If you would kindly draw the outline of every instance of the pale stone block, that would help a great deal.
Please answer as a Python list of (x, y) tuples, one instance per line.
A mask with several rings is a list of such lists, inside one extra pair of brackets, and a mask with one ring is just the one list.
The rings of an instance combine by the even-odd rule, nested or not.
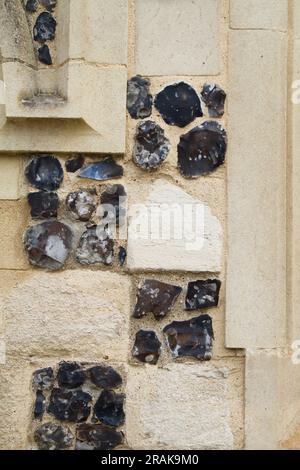
[(126, 361), (128, 348), (128, 327), (130, 315), (129, 298), (129, 281), (127, 277), (112, 273), (86, 270), (73, 270), (53, 274), (38, 271), (27, 273), (19, 273), (1, 272), (1, 309), (5, 318), (5, 332), (7, 355), (48, 357), (47, 356), (67, 359), (71, 357), (86, 361), (98, 361), (105, 360), (122, 362)]
[(283, 31), (287, 31), (288, 17), (288, 4), (287, 0), (230, 0), (230, 23), (232, 28), (245, 29), (271, 29)]
[(0, 200), (15, 200), (19, 199), (20, 195), (20, 181), (22, 165), (22, 158), (18, 157), (11, 157), (0, 155)]
[[(28, 215), (28, 209), (25, 201), (16, 202), (14, 201), (0, 201), (0, 218), (1, 222), (0, 227), (0, 269), (26, 269), (29, 267), (23, 247), (22, 238), (27, 223)], [(13, 156), (9, 158), (13, 160)]]
[(285, 341), (285, 301), (286, 250), (285, 237), (286, 218), (285, 211), (286, 184), (285, 179), (286, 131), (286, 99), (287, 39), (284, 33), (265, 31), (231, 31), (229, 43), (229, 114), (228, 203), (228, 256), (226, 320), (226, 346), (234, 348), (269, 348), (283, 345)]
[(170, 0), (166, 1), (156, 0), (136, 0), (137, 29), (136, 72), (145, 75), (215, 75), (219, 73), (219, 62), (220, 58), (219, 43), (219, 0), (184, 0)]
[(130, 220), (128, 230), (128, 253), (127, 264), (130, 270), (174, 270), (196, 272), (217, 272), (221, 270), (222, 250), (222, 228), (220, 222), (212, 213), (210, 208), (199, 200), (194, 198), (178, 187), (163, 180), (157, 180), (151, 186), (146, 200), (139, 205), (130, 208)]
[(206, 363), (188, 364), (171, 364), (162, 368), (157, 368), (152, 366), (140, 367), (130, 367), (128, 373), (126, 396), (126, 433), (129, 446), (135, 449), (231, 449), (235, 447), (235, 438), (243, 428), (243, 369), (241, 360), (224, 361), (218, 366)]

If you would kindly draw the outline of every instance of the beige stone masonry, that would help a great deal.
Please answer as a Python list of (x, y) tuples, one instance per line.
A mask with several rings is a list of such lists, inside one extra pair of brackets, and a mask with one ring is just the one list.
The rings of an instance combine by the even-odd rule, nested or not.
[(22, 172), (23, 167), (22, 162), (22, 157), (16, 156), (13, 158), (6, 156), (0, 154), (0, 200), (15, 200), (19, 199), (20, 195), (21, 179), (23, 177)]
[(282, 31), (287, 31), (288, 11), (288, 0), (230, 0), (230, 26), (235, 29), (272, 29)]
[[(29, 269), (28, 261), (22, 245), (23, 234), (28, 221), (29, 209), (25, 200), (16, 201), (4, 200), (0, 201), (0, 221), (1, 219), (0, 228), (0, 269), (10, 269), (14, 270)], [(12, 186), (14, 183), (14, 178), (12, 178)]]

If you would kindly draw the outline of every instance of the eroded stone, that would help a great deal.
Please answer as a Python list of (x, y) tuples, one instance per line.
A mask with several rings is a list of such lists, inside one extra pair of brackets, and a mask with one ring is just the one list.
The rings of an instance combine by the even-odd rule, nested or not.
[(77, 427), (77, 433), (76, 450), (110, 450), (115, 448), (123, 442), (123, 437), (122, 433), (102, 424), (82, 424)]
[(60, 450), (65, 449), (71, 447), (73, 443), (74, 437), (69, 429), (60, 425), (53, 423), (45, 423), (36, 430), (34, 434), (34, 438), (37, 445), (40, 450)]
[(30, 263), (35, 266), (51, 270), (57, 270), (63, 267), (69, 255), (72, 245), (72, 233), (69, 227), (62, 223), (57, 221), (48, 221), (40, 224), (29, 227), (25, 234), (24, 241), (25, 247), (27, 251)]
[(110, 237), (109, 233), (100, 227), (94, 226), (86, 230), (83, 234), (80, 239), (78, 247), (76, 251), (76, 258), (79, 263), (88, 265), (97, 264), (111, 265), (114, 260), (114, 241)]
[(38, 1), (40, 0), (27, 0), (26, 5), (25, 3), (25, 8), (27, 12), (32, 13), (36, 12), (38, 7)]
[(66, 169), (66, 171), (70, 173), (74, 173), (81, 169), (85, 162), (85, 157), (81, 154), (79, 154), (75, 156), (66, 161), (65, 165)]
[(40, 4), (48, 10), (48, 11), (53, 12), (57, 4), (57, 0), (39, 0)]
[(57, 190), (60, 186), (63, 180), (63, 170), (59, 160), (49, 154), (44, 156), (38, 156), (34, 157), (27, 167), (25, 173), (28, 180), (30, 184), (38, 189), (43, 190), (52, 191)]
[(150, 80), (143, 78), (140, 76), (136, 76), (131, 78), (128, 82), (127, 87), (127, 109), (131, 117), (135, 119), (143, 119), (151, 115), (152, 111), (153, 98), (149, 91), (150, 89)]
[(106, 191), (102, 193), (101, 198), (101, 203), (103, 206), (103, 210), (105, 218), (111, 223), (116, 223), (117, 227), (124, 222), (126, 211), (126, 197), (127, 195), (124, 186), (119, 184), (115, 184), (107, 187)]
[(98, 387), (105, 389), (111, 389), (119, 387), (122, 383), (122, 378), (116, 370), (109, 366), (103, 365), (99, 365), (101, 366), (96, 366), (89, 369), (90, 376), (92, 383)]
[(97, 204), (97, 193), (95, 189), (88, 189), (84, 190), (82, 189), (77, 191), (76, 191), (69, 194), (66, 199), (66, 205), (69, 210), (76, 219), (82, 221), (89, 221), (96, 210)]
[(195, 118), (203, 116), (199, 97), (194, 89), (188, 84), (180, 81), (179, 83), (173, 84), (166, 87), (155, 97), (155, 106), (167, 124), (183, 127), (194, 121)]
[(48, 46), (46, 44), (44, 45), (38, 49), (38, 58), (40, 62), (45, 64), (46, 65), (52, 65), (52, 59), (50, 51)]
[(83, 168), (79, 173), (79, 177), (83, 178), (92, 179), (100, 181), (106, 180), (114, 178), (119, 178), (123, 176), (123, 170), (122, 166), (118, 165), (112, 157), (110, 157), (102, 161), (90, 164)]
[(181, 287), (168, 284), (155, 280), (149, 279), (142, 282), (138, 289), (137, 298), (137, 302), (134, 310), (133, 317), (140, 318), (144, 316), (148, 313), (153, 313), (157, 320), (166, 316), (173, 306), (182, 290)]
[(168, 155), (171, 147), (169, 140), (165, 137), (163, 129), (159, 125), (152, 121), (148, 120), (143, 122), (138, 125), (135, 137), (135, 144), (133, 152), (133, 160), (138, 166), (146, 170), (154, 169), (160, 166), (164, 162)]
[(78, 422), (85, 422), (90, 414), (91, 409), (90, 405), (92, 398), (90, 394), (82, 391), (83, 390), (73, 390), (75, 391), (54, 388), (51, 393), (50, 402), (48, 408), (48, 412), (53, 415), (58, 419), (63, 421)]
[(210, 117), (215, 118), (222, 117), (224, 113), (225, 102), (226, 98), (226, 94), (223, 89), (216, 84), (204, 84), (201, 94), (202, 99), (208, 109)]
[(225, 130), (215, 121), (207, 121), (202, 124), (194, 128), (186, 134), (181, 136), (178, 146), (178, 165), (180, 173), (187, 178), (193, 178), (211, 172), (215, 170), (224, 163), (227, 146), (227, 139)]
[(105, 424), (110, 426), (117, 427), (123, 424), (125, 419), (125, 415), (123, 407), (124, 401), (124, 394), (117, 394), (113, 391), (107, 390), (101, 391), (101, 393), (95, 405), (94, 410), (95, 417), (100, 421)]
[(219, 294), (221, 285), (221, 281), (216, 279), (212, 280), (200, 280), (188, 283), (188, 289), (185, 302), (185, 310), (195, 310), (203, 308), (214, 307), (218, 306), (219, 298)]
[(124, 247), (120, 247), (119, 249), (119, 253), (118, 256), (119, 262), (121, 267), (124, 266), (124, 265), (126, 261), (127, 255), (127, 251)]
[(59, 386), (71, 389), (79, 387), (85, 382), (86, 376), (85, 372), (82, 370), (80, 365), (74, 362), (64, 362), (64, 361), (59, 364), (59, 368), (57, 377)]
[(54, 40), (55, 36), (56, 29), (57, 23), (53, 16), (52, 16), (50, 12), (42, 12), (38, 17), (35, 25), (33, 30), (34, 36), (34, 40), (41, 43)]
[(152, 364), (156, 364), (159, 358), (161, 351), (161, 344), (154, 331), (149, 331), (141, 330), (137, 332), (132, 352), (132, 355), (141, 362)]
[(34, 372), (33, 377), (33, 388), (36, 390), (50, 390), (52, 387), (54, 383), (55, 378), (54, 377), (53, 369), (51, 367), (47, 368), (40, 369)]
[(57, 217), (57, 213), (59, 205), (59, 198), (57, 194), (53, 192), (49, 192), (39, 191), (41, 192), (32, 193), (28, 194), (28, 202), (31, 208), (31, 218), (46, 218)]
[(33, 415), (34, 419), (41, 419), (43, 416), (45, 410), (46, 400), (46, 399), (42, 391), (41, 390), (37, 390), (36, 394), (36, 398), (34, 406)]
[(202, 315), (186, 321), (174, 321), (169, 325), (166, 326), (163, 331), (166, 337), (167, 343), (171, 351), (174, 358), (186, 356), (191, 356), (201, 360), (210, 360), (212, 356), (212, 349), (214, 336), (211, 317), (208, 315)]

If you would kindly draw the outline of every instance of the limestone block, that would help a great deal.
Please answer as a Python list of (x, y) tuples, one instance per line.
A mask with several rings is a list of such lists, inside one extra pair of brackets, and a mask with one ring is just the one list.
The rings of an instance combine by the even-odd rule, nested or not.
[(219, 71), (219, 0), (184, 0), (170, 0), (166, 1), (156, 0), (137, 0), (136, 5), (137, 30), (136, 69), (137, 73), (144, 75), (216, 75)]
[[(28, 269), (29, 265), (23, 248), (22, 239), (25, 228), (27, 224), (27, 220), (29, 212), (26, 201), (15, 202), (17, 201), (0, 201), (0, 218), (1, 222), (0, 227), (0, 269)], [(12, 161), (14, 157), (10, 157)]]
[(157, 368), (152, 366), (140, 367), (130, 367), (128, 374), (126, 408), (126, 433), (129, 446), (135, 449), (229, 449), (240, 446), (235, 440), (236, 434), (240, 434), (243, 427), (243, 418), (242, 363), (238, 360), (225, 361), (219, 366), (205, 363), (191, 364), (171, 364), (163, 368)]
[[(268, 31), (231, 31), (229, 43), (229, 87), (230, 93), (229, 112), (228, 191), (228, 252), (226, 322), (226, 346), (234, 348), (269, 348), (283, 345), (285, 340), (285, 218), (285, 208), (286, 100), (286, 68), (287, 61), (286, 34)], [(269, 79), (276, 76), (276, 80)]]
[(128, 230), (128, 252), (127, 265), (132, 270), (175, 270), (195, 272), (216, 272), (221, 270), (222, 244), (222, 230), (220, 222), (212, 213), (210, 208), (199, 200), (194, 198), (178, 187), (163, 180), (157, 180), (150, 188), (146, 201), (140, 205), (130, 208), (130, 220)]
[(283, 31), (287, 31), (288, 13), (288, 4), (287, 0), (230, 0), (230, 23), (232, 28), (245, 29), (271, 29)]
[(22, 166), (22, 158), (15, 156), (16, 157), (11, 157), (0, 155), (0, 200), (17, 200), (20, 196), (20, 181)]
[(5, 315), (6, 335), (6, 346), (8, 355), (44, 357), (48, 356), (66, 359), (71, 356), (80, 360), (114, 360), (121, 362), (126, 360), (128, 341), (128, 326), (130, 314), (129, 307), (129, 282), (127, 278), (113, 273), (83, 270), (73, 270), (53, 274), (38, 271), (29, 273), (17, 273), (1, 272), (1, 310)]

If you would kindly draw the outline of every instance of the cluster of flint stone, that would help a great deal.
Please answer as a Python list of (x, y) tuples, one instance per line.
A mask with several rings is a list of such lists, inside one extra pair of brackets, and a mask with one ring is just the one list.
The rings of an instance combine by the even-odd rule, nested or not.
[(25, 7), (26, 11), (30, 13), (35, 13), (38, 9), (39, 3), (46, 10), (39, 15), (36, 21), (33, 31), (33, 36), (35, 41), (41, 44), (38, 50), (38, 58), (41, 63), (48, 65), (52, 65), (52, 59), (50, 51), (48, 45), (45, 43), (48, 41), (53, 41), (55, 37), (57, 23), (55, 19), (52, 14), (57, 4), (57, 0), (27, 0)]
[[(74, 362), (60, 362), (56, 375), (52, 367), (37, 370), (33, 375), (33, 389), (36, 395), (33, 411), (33, 420), (43, 423), (36, 428), (34, 435), (34, 440), (40, 450), (59, 450), (73, 448), (75, 443), (75, 450), (110, 450), (120, 445), (123, 441), (123, 434), (116, 429), (125, 422), (124, 403), (124, 394), (114, 391), (122, 386), (122, 377), (116, 370), (105, 364), (101, 364), (88, 368)], [(59, 424), (49, 421), (50, 415), (64, 424)], [(69, 426), (76, 423), (76, 430), (74, 434)], [(95, 388), (100, 390), (95, 397)], [(48, 412), (49, 417), (44, 418)], [(92, 422), (87, 422), (89, 418)]]
[[(181, 136), (178, 148), (178, 167), (181, 174), (187, 178), (194, 178), (214, 171), (224, 163), (227, 146), (227, 138), (225, 130), (215, 121), (207, 121), (201, 125), (196, 127), (186, 134)], [(203, 115), (200, 97), (192, 86), (184, 82), (179, 82), (167, 86), (157, 94), (154, 100), (154, 106), (168, 125), (177, 126), (182, 128), (193, 122), (197, 118)], [(148, 120), (138, 124), (135, 136), (135, 143), (133, 151), (133, 161), (144, 170), (153, 170), (161, 166), (166, 159), (171, 149), (170, 142), (164, 134), (164, 130), (155, 122)], [(135, 119), (144, 119), (152, 114), (153, 97), (150, 93), (150, 80), (136, 75), (128, 81), (127, 96), (127, 108), (131, 117)], [(202, 101), (207, 107), (210, 118), (219, 118), (223, 116), (226, 97), (224, 90), (217, 84), (204, 84), (201, 94)]]
[[(163, 329), (167, 344), (174, 358), (188, 356), (193, 357), (199, 360), (210, 360), (212, 356), (212, 352), (214, 336), (211, 316), (203, 314), (186, 321), (174, 321)], [(137, 293), (137, 300), (133, 314), (133, 318), (142, 318), (151, 312), (157, 321), (169, 314), (182, 291), (182, 287), (176, 286), (152, 279), (146, 279), (139, 285)], [(221, 283), (218, 279), (209, 279), (207, 280), (199, 280), (191, 282), (188, 285), (185, 302), (185, 310), (198, 310), (218, 306)], [(162, 345), (154, 331), (146, 330), (141, 330), (137, 332), (132, 352), (133, 357), (139, 361), (150, 364), (157, 364), (159, 358), (162, 350)]]

